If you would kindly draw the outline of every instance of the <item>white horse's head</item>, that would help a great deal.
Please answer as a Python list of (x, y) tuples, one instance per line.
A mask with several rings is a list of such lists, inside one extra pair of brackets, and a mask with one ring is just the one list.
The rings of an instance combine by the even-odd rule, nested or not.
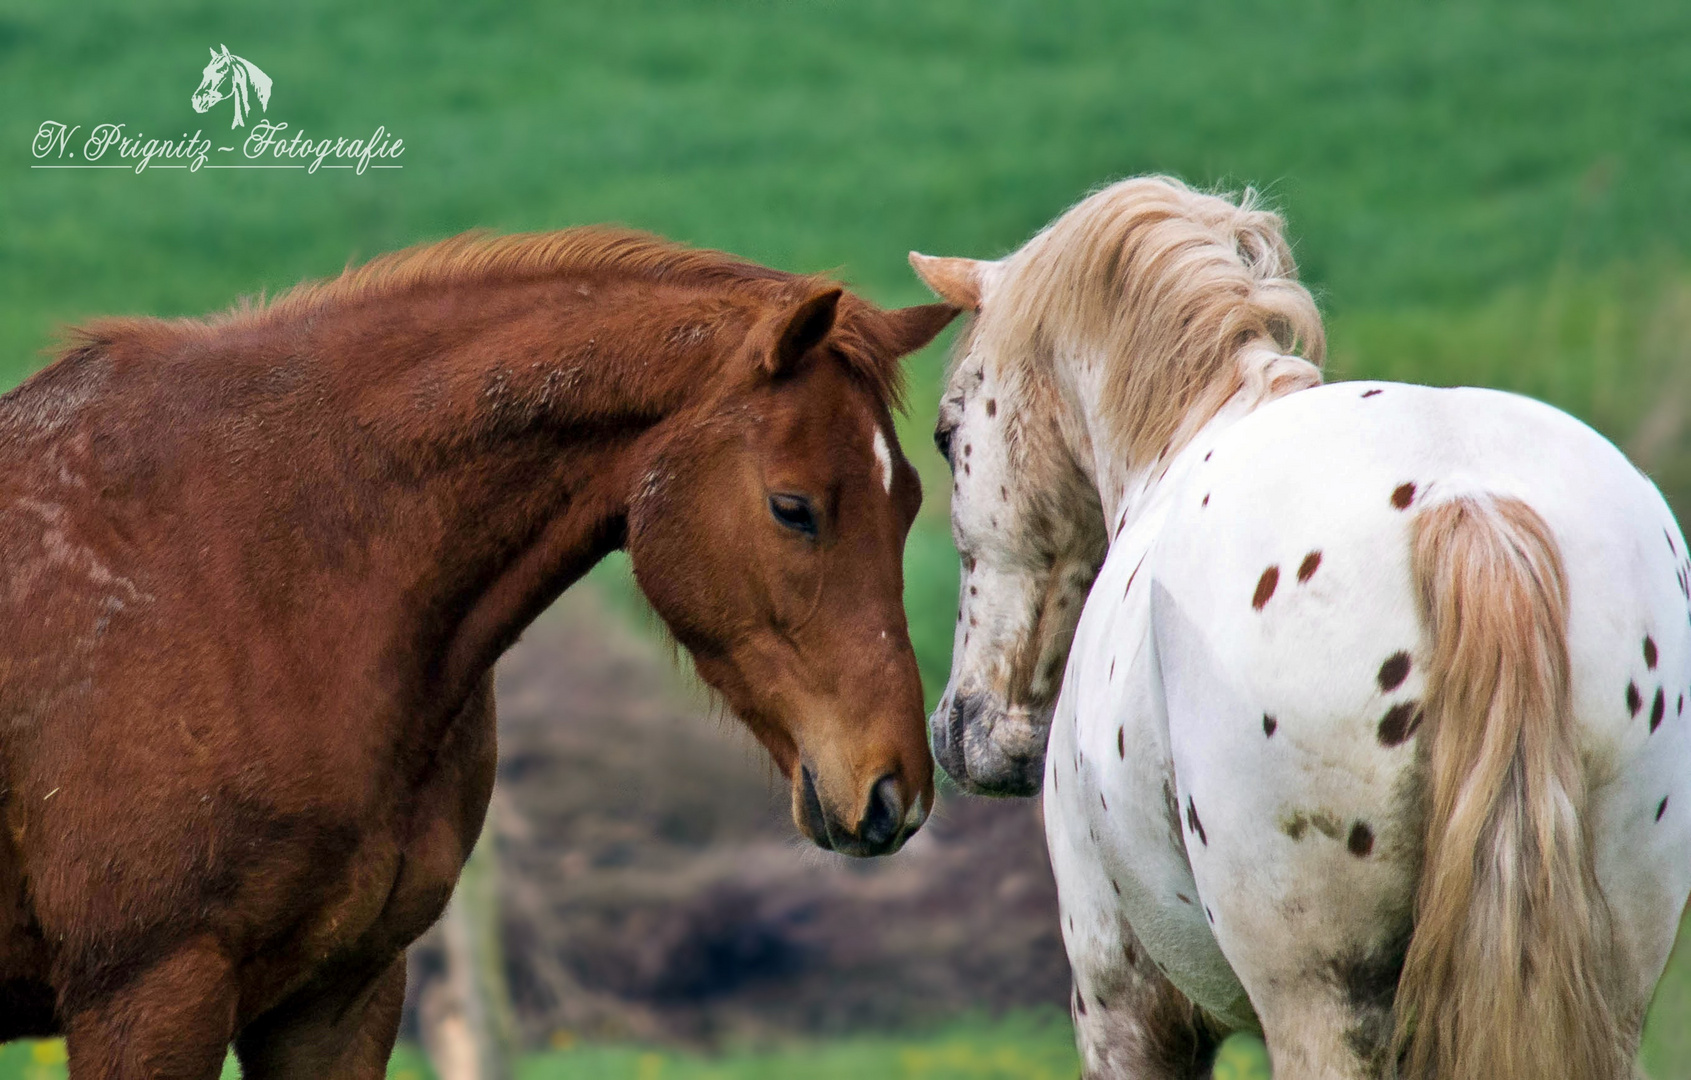
[(221, 50), (210, 49), (211, 59), (202, 72), (202, 81), (191, 97), (191, 106), (201, 115), (226, 98), (232, 98), (234, 106), (233, 127), (244, 126), (246, 114), (250, 111), (250, 92), (256, 91), (262, 109), (266, 111), (273, 81), (255, 65), (241, 57), (232, 55), (225, 44)]
[(1263, 378), (1320, 380), (1317, 368), (1295, 359), (1269, 373), (1244, 357), (1303, 348), (1318, 363), (1324, 346), (1319, 314), (1296, 276), (1278, 216), (1196, 191), (1166, 178), (1139, 178), (1107, 187), (1074, 207), (1018, 251), (997, 262), (910, 255), (916, 273), (942, 298), (975, 314), (946, 383), (934, 439), (953, 469), (952, 524), (962, 563), (961, 596), (950, 681), (930, 724), (936, 757), (953, 779), (969, 790), (990, 794), (1034, 794), (1043, 782), (1045, 747), (1076, 624), (1111, 538), (1104, 507), (1120, 522), (1124, 486), (1146, 483), (1234, 393)]

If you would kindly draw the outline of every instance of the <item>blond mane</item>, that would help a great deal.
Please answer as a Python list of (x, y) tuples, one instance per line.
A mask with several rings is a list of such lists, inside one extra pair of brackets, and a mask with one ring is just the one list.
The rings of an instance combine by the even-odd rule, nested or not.
[(1108, 431), (1092, 436), (1116, 440), (1113, 450), (1139, 465), (1180, 447), (1237, 392), (1255, 389), (1264, 398), (1319, 384), (1326, 343), (1320, 315), (1308, 290), (1300, 283), (1279, 215), (1260, 208), (1257, 194), (1248, 188), (1238, 200), (1194, 190), (1173, 178), (1154, 176), (1124, 180), (1096, 192), (1074, 206), (1004, 262), (988, 315), (976, 332), (997, 337), (990, 352), (1018, 369), (1000, 373), (1030, 391), (1050, 381), (1045, 371), (1059, 351), (1082, 364), (1100, 365)]

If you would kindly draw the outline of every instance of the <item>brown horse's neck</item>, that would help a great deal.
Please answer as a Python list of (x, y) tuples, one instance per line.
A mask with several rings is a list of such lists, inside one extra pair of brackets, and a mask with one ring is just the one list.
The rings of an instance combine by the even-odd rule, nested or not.
[[(623, 544), (630, 498), (667, 421), (708, 395), (745, 333), (721, 298), (704, 292), (634, 281), (589, 284), (564, 280), (489, 288), (444, 302), (427, 302), (392, 331), (391, 314), (372, 312), (372, 322), (329, 338), (346, 351), (325, 361), (355, 367), (365, 333), (393, 334), (392, 354), (421, 358), (395, 367), (361, 389), (354, 411), (370, 455), (388, 466), (344, 477), (350, 498), (387, 502), (402, 533), (389, 565), (408, 608), (394, 625), (415, 627), (422, 639), (399, 643), (401, 656), (425, 658), (425, 684), (448, 701), (457, 701), (540, 611), (600, 559)], [(400, 523), (413, 512), (421, 517), (414, 525)]]
[[(287, 596), (271, 617), (277, 634), (334, 634), (363, 670), (422, 709), (449, 709), (464, 698), (525, 625), (593, 564), (623, 543), (629, 502), (665, 422), (711, 396), (744, 338), (751, 306), (723, 287), (654, 282), (600, 275), (414, 290), (289, 317), (285, 307), (205, 328), (136, 323), (65, 362), (108, 366), (115, 391), (104, 408), (123, 417), (145, 449), (123, 448), (118, 470), (165, 467), (183, 524), (162, 542), (207, 553), (206, 580), (224, 580), (212, 568), (237, 567), (242, 583), (224, 602)], [(150, 476), (130, 514), (156, 513), (164, 480)]]
[[(708, 297), (639, 283), (593, 287), (553, 282), (539, 286), (507, 288), (467, 302), (480, 316), (447, 315), (440, 327), (407, 328), (401, 350), (425, 349), (448, 324), (454, 339), (418, 363), (395, 371), (361, 399), (359, 412), (375, 436), (374, 454), (394, 454), (393, 469), (375, 471), (382, 497), (395, 498), (387, 474), (409, 478), (430, 522), (402, 547), (400, 572), (411, 579), (407, 597), (425, 640), (408, 643), (410, 655), (431, 657), (440, 667), (427, 673), (451, 699), (469, 687), (532, 618), (599, 559), (623, 544), (628, 506), (650, 448), (667, 421), (709, 392), (724, 361), (744, 332), (708, 319)], [(436, 406), (422, 409), (414, 403), (438, 394)]]

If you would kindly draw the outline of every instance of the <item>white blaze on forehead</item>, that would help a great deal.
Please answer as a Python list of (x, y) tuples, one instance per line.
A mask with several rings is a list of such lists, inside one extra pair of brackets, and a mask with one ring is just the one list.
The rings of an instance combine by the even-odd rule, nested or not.
[(888, 443), (882, 430), (877, 423), (873, 436), (873, 449), (881, 481), (886, 492), (890, 494), (893, 478), (892, 465)]

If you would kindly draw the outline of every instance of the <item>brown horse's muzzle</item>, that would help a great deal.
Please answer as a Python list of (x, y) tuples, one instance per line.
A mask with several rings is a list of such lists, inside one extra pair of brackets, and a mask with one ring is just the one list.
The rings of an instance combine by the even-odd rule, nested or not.
[(804, 763), (795, 778), (794, 817), (799, 830), (821, 848), (856, 857), (879, 856), (894, 853), (923, 825), (928, 811), (920, 792), (908, 807), (901, 793), (898, 778), (889, 772), (870, 786), (866, 800), (855, 811), (853, 821), (847, 822), (825, 805), (810, 766)]

